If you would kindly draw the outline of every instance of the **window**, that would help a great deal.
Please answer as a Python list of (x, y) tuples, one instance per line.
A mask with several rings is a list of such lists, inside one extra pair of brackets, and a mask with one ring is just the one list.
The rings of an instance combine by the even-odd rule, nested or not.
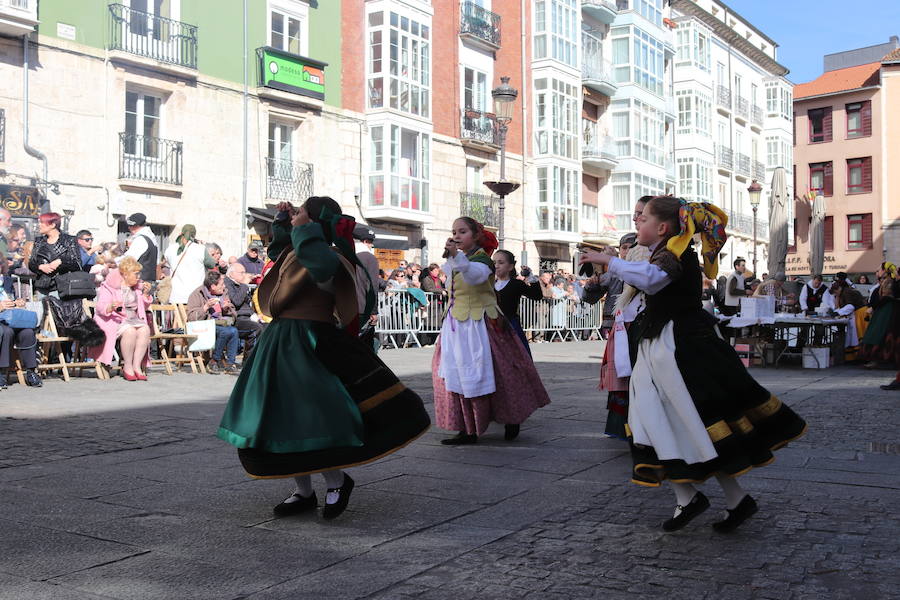
[[(269, 25), (269, 45), (274, 48), (302, 56), (306, 56), (308, 52), (307, 20), (305, 12), (301, 13), (289, 12), (281, 8), (273, 7), (269, 14), (270, 18)], [(301, 9), (301, 5), (298, 4), (297, 9)]]
[(823, 163), (811, 163), (809, 166), (810, 171), (809, 180), (809, 190), (816, 193), (817, 195), (832, 196), (833, 192), (833, 175), (831, 162)]
[(613, 207), (615, 214), (615, 228), (620, 231), (631, 231), (635, 228), (633, 220), (633, 205), (636, 199), (645, 195), (659, 195), (665, 193), (666, 186), (664, 180), (657, 179), (634, 172), (612, 173), (610, 180), (613, 190)]
[(582, 205), (582, 230), (589, 232), (595, 232), (599, 231), (599, 210), (598, 206), (584, 203)]
[(419, 211), (428, 212), (430, 192), (430, 135), (395, 125), (377, 125), (370, 128), (369, 204), (373, 206), (385, 205)]
[(660, 166), (665, 165), (665, 146), (664, 142), (665, 128), (663, 113), (655, 108), (636, 99), (613, 100), (612, 107), (613, 135), (618, 158), (635, 157)]
[(135, 91), (126, 91), (125, 120), (125, 131), (124, 150), (126, 154), (148, 158), (160, 158), (159, 148), (160, 136), (160, 122), (162, 98), (157, 96)]
[(575, 86), (553, 78), (543, 78), (535, 80), (536, 124), (536, 154), (545, 156), (552, 155), (572, 159), (577, 159), (579, 127), (578, 111), (580, 90)]
[(848, 215), (848, 249), (868, 249), (872, 248), (872, 213), (865, 214)]
[(781, 158), (779, 153), (780, 149), (780, 142), (778, 138), (769, 136), (770, 137), (766, 137), (766, 146), (767, 152), (766, 163), (768, 168), (773, 168), (779, 166), (781, 163)]
[(653, 36), (634, 26), (614, 27), (612, 33), (614, 71), (617, 82), (624, 83), (634, 83), (659, 96), (663, 96), (664, 64), (664, 52), (662, 42)]
[(678, 194), (686, 200), (702, 202), (712, 202), (712, 162), (692, 158), (678, 158), (676, 162), (678, 167)]
[(797, 220), (793, 219), (789, 234), (790, 243), (787, 249), (788, 253), (797, 253)]
[(292, 137), (293, 127), (276, 121), (270, 121), (268, 133), (268, 151), (267, 156), (270, 160), (270, 171), (269, 175), (272, 176), (271, 169), (271, 164), (276, 161), (291, 161), (293, 153), (292, 150)]
[(734, 77), (733, 84), (732, 93), (735, 98), (742, 96), (742, 78), (740, 74), (735, 74)]
[(710, 32), (693, 21), (689, 21), (676, 29), (676, 66), (694, 66), (702, 70), (709, 72), (711, 68), (710, 47)]
[(826, 215), (824, 221), (824, 251), (829, 252), (834, 250), (834, 217)]
[(847, 138), (866, 137), (871, 136), (871, 101), (864, 101), (855, 103), (847, 104), (845, 108), (847, 117)]
[(847, 159), (847, 179), (848, 183), (847, 192), (848, 194), (872, 192), (872, 169), (871, 156), (866, 158)]
[(755, 84), (751, 84), (750, 102), (752, 106), (758, 106), (758, 86)]
[(534, 59), (551, 58), (573, 67), (577, 66), (578, 58), (577, 50), (580, 39), (580, 32), (578, 28), (578, 18), (580, 10), (580, 3), (575, 0), (536, 0), (535, 6)]
[(466, 188), (467, 192), (481, 194), (486, 193), (482, 183), (483, 175), (483, 164), (470, 162), (467, 162), (466, 171)]
[(578, 215), (580, 203), (580, 171), (556, 166), (543, 166), (537, 168), (538, 176), (538, 186), (537, 229), (545, 231), (550, 230), (555, 231), (578, 232)]
[(487, 74), (465, 66), (463, 78), (464, 82), (463, 97), (463, 106), (465, 109), (485, 112), (487, 105)]
[[(378, 11), (368, 14), (369, 54), (367, 64), (368, 70), (369, 108), (385, 108), (385, 86), (387, 86), (387, 107), (407, 113), (428, 118), (430, 114), (430, 29), (428, 25), (394, 12), (385, 13)], [(385, 45), (389, 54), (385, 58)]]
[(766, 114), (770, 117), (781, 117), (788, 120), (792, 120), (792, 92), (782, 80), (767, 81), (765, 85), (766, 91)]
[(809, 143), (832, 142), (832, 131), (831, 108), (825, 108), (813, 109), (808, 111), (809, 129)]
[(662, 0), (633, 0), (633, 10), (649, 21), (658, 26), (662, 26)]
[(708, 95), (691, 90), (678, 90), (676, 94), (678, 110), (678, 133), (697, 134), (706, 137), (711, 137), (710, 119), (711, 115), (711, 101)]

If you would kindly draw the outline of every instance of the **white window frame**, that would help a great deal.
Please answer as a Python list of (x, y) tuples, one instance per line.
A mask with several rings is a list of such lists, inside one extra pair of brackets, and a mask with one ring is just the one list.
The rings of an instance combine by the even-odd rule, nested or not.
[[(291, 52), (285, 46), (289, 47), (288, 38), (289, 28), (289, 19), (294, 19), (300, 22), (298, 26), (300, 37), (298, 54), (304, 57), (308, 56), (309, 32), (309, 25), (308, 4), (295, 0), (268, 0), (267, 6), (266, 19), (267, 40), (269, 46), (285, 52)], [(276, 46), (273, 40), (272, 15), (277, 14), (283, 18), (284, 29), (282, 46)]]
[(533, 26), (533, 54), (534, 60), (554, 60), (574, 68), (578, 67), (579, 46), (581, 39), (579, 26), (580, 0), (535, 0)]
[[(397, 4), (383, 5), (379, 3), (366, 13), (366, 68), (367, 108), (373, 110), (386, 109), (421, 119), (431, 119), (431, 91), (433, 31), (430, 19), (427, 15), (406, 10)], [(380, 33), (380, 71), (374, 71), (373, 49), (378, 30)], [(373, 103), (379, 83), (381, 87), (381, 97), (380, 106)], [(370, 24), (375, 13), (381, 13), (381, 24)]]
[[(465, 65), (461, 65), (461, 83), (462, 81), (460, 104), (465, 110), (473, 110), (481, 112), (492, 112), (489, 107), (489, 74), (471, 66)], [(471, 91), (473, 99), (472, 106), (467, 105), (466, 98), (467, 87), (466, 78), (466, 71), (471, 71), (473, 86)]]
[(554, 156), (574, 160), (580, 160), (579, 138), (581, 121), (579, 112), (580, 100), (580, 87), (569, 82), (549, 76), (534, 78), (535, 125), (535, 156)]
[[(431, 210), (431, 190), (430, 186), (432, 157), (432, 133), (390, 121), (380, 121), (370, 124), (370, 167), (368, 171), (369, 183), (368, 206), (373, 207), (388, 207), (427, 213)], [(411, 160), (403, 157), (405, 134), (410, 134), (416, 138), (414, 153)], [(375, 204), (377, 186), (379, 182), (382, 186), (382, 194), (381, 203)], [(402, 173), (404, 166), (415, 171), (406, 175)], [(380, 133), (380, 142), (376, 139)]]
[[(144, 138), (164, 139), (163, 132), (163, 118), (165, 99), (163, 94), (138, 88), (126, 89), (124, 112), (125, 120), (123, 130), (126, 134), (140, 135)], [(146, 103), (148, 97), (157, 101), (158, 105), (157, 115), (149, 117), (156, 119), (157, 132), (155, 136), (148, 136), (146, 128)], [(135, 94), (137, 98), (135, 112), (135, 131), (129, 131), (128, 122), (128, 98), (129, 94)], [(128, 155), (154, 160), (160, 158), (157, 144), (157, 157), (145, 152), (146, 144), (135, 143), (136, 152)]]
[[(538, 231), (549, 231), (575, 233), (580, 233), (579, 220), (581, 209), (581, 168), (555, 163), (543, 163), (537, 166), (536, 173), (538, 182), (535, 212), (536, 223), (534, 228)], [(544, 222), (543, 214), (546, 214), (546, 222)]]

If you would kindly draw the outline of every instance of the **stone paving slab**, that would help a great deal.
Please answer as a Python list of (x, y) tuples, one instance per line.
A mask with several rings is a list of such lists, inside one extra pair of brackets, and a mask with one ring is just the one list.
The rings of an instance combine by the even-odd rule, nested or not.
[[(49, 381), (40, 391), (15, 387), (0, 393), (0, 522), (4, 550), (0, 552), (0, 599), (253, 598), (448, 598), (568, 600), (574, 598), (894, 598), (900, 588), (899, 394), (877, 389), (890, 375), (847, 367), (821, 371), (794, 369), (754, 370), (754, 376), (808, 420), (809, 434), (778, 453), (776, 462), (741, 479), (760, 504), (760, 513), (733, 536), (717, 536), (709, 526), (722, 512), (723, 498), (714, 482), (703, 487), (714, 507), (682, 532), (664, 535), (657, 525), (672, 513), (672, 493), (627, 484), (630, 461), (623, 443), (602, 436), (606, 400), (596, 388), (601, 345), (590, 343), (535, 344), (534, 356), (554, 403), (536, 412), (513, 443), (503, 441), (503, 427), (493, 426), (476, 446), (450, 448), (439, 443), (449, 434), (435, 429), (385, 460), (351, 471), (358, 484), (349, 509), (340, 519), (327, 523), (315, 514), (275, 520), (270, 509), (292, 490), (289, 480), (251, 481), (243, 474), (233, 449), (213, 437), (233, 379), (224, 376), (152, 375), (148, 396), (122, 380)], [(382, 352), (382, 356), (431, 407), (430, 348)], [(324, 484), (317, 475), (313, 482), (322, 499)]]

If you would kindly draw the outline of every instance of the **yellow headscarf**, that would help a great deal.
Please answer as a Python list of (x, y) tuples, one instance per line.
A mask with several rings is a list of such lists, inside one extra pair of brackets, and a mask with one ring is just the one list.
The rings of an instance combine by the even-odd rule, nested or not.
[(725, 227), (729, 219), (722, 210), (710, 203), (688, 203), (683, 200), (679, 211), (680, 233), (667, 241), (667, 249), (680, 258), (690, 243), (696, 232), (701, 234), (703, 262), (703, 271), (709, 279), (715, 279), (718, 272), (718, 255), (727, 238)]
[(894, 279), (897, 279), (898, 275), (898, 269), (896, 265), (888, 261), (887, 261), (882, 264), (882, 268), (886, 271), (889, 276)]

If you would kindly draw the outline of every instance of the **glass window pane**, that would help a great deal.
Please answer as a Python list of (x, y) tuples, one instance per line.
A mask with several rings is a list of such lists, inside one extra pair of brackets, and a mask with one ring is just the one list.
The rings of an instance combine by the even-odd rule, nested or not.
[(271, 46), (280, 49), (284, 49), (284, 17), (280, 13), (272, 12), (271, 15)]

